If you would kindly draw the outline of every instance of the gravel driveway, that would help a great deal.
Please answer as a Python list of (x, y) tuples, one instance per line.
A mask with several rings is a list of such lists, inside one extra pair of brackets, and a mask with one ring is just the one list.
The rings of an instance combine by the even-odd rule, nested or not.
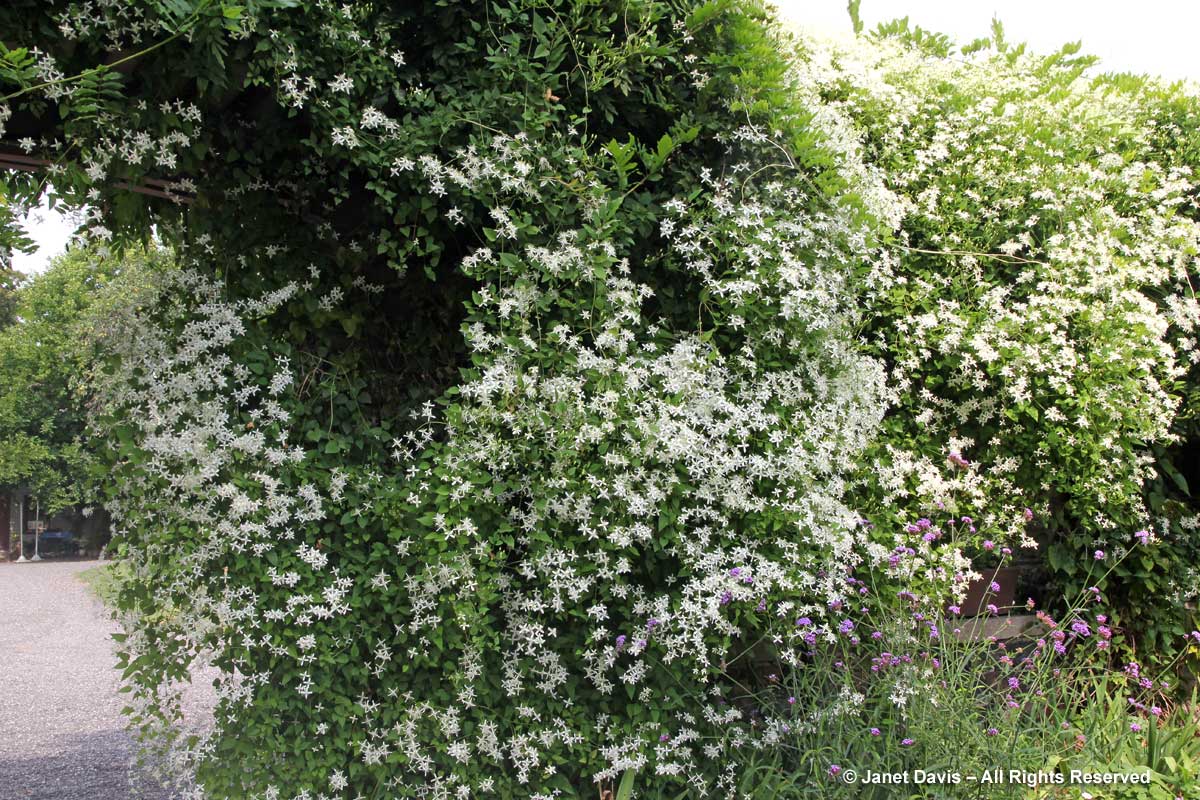
[(0, 723), (0, 797), (4, 800), (127, 800), (131, 797), (162, 797), (163, 793), (132, 784), (130, 765), (134, 749), (120, 713), (123, 695), (117, 694), (118, 673), (109, 635), (117, 630), (77, 574), (101, 562), (42, 562), (29, 564), (0, 563)]

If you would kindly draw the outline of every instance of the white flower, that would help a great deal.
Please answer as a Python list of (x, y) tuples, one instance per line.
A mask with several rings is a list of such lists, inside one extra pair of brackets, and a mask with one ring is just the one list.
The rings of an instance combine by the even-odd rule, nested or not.
[(344, 93), (349, 94), (354, 89), (354, 81), (345, 74), (338, 74), (328, 85), (330, 90), (336, 93)]

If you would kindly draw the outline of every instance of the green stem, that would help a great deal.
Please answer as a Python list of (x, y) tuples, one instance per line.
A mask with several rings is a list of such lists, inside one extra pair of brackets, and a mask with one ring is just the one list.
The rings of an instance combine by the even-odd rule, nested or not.
[(111, 63), (87, 69), (76, 75), (57, 79), (30, 86), (8, 95), (0, 97), (0, 103), (6, 103), (29, 93), (55, 85), (72, 82), (108, 70), (146, 55), (170, 43), (185, 33), (198, 20), (201, 13), (208, 4), (207, 2), (197, 8), (194, 12), (177, 31), (167, 38), (152, 45), (143, 50), (130, 54)]

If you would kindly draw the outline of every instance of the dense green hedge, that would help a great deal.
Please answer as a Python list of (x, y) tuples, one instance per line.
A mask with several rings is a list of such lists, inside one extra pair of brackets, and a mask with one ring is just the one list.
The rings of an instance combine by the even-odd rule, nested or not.
[[(867, 337), (889, 366), (896, 400), (870, 462), (898, 486), (955, 450), (973, 463), (959, 483), (924, 484), (944, 502), (965, 495), (983, 523), (1036, 550), (1025, 556), (1050, 574), (1041, 599), (1070, 598), (1099, 581), (1141, 658), (1172, 660), (1195, 625), (1197, 509), (1182, 471), (1195, 471), (1197, 439), (1188, 397), (1195, 394), (1197, 304), (1194, 292), (1200, 243), (1194, 182), (1196, 98), (1181, 87), (1128, 76), (1089, 77), (1083, 70), (1095, 62), (1072, 47), (1046, 57), (1005, 43), (1002, 28), (967, 49), (968, 60), (943, 55), (946, 42), (895, 24), (876, 37), (805, 62), (806, 73), (822, 95), (835, 100), (860, 129), (865, 160), (881, 169), (906, 206), (898, 237), (879, 259), (870, 281)], [(1141, 531), (1150, 533), (1157, 546), (1124, 558)]]
[[(868, 558), (866, 534), (843, 501), (845, 479), (882, 415), (882, 370), (854, 346), (854, 279), (880, 226), (815, 119), (820, 107), (798, 99), (789, 62), (759, 8), (736, 3), (494, 3), (471, 5), (285, 4), (144, 8), (192, 32), (134, 60), (131, 73), (88, 74), (95, 108), (78, 106), (80, 92), (57, 99), (70, 156), (93, 173), (67, 170), (55, 183), (67, 193), (164, 170), (194, 177), (169, 189), (195, 193), (177, 223), (168, 208), (154, 207), (185, 268), (112, 317), (98, 428), (110, 441), (109, 500), (132, 571), (120, 598), (128, 633), (122, 642), (136, 720), (152, 735), (172, 719), (170, 683), (200, 657), (222, 669), (217, 732), (176, 752), (210, 795), (236, 797), (329, 793), (573, 795), (636, 769), (653, 789), (709, 793), (736, 780), (739, 756), (783, 723), (735, 701), (755, 643), (778, 641), (775, 657), (795, 662), (810, 645), (797, 617), (834, 637), (848, 599), (847, 571)], [(97, 28), (69, 8), (47, 35), (37, 9), (13, 15), (29, 41), (53, 42), (64, 73), (103, 60), (102, 48), (137, 49), (163, 37), (111, 7)], [(145, 224), (124, 193), (93, 203), (106, 229)], [(12, 114), (9, 137), (47, 117), (31, 102)], [(125, 125), (124, 142), (103, 138)], [(151, 128), (144, 148), (132, 131)]]
[[(833, 51), (785, 38), (758, 4), (741, 2), (250, 2), (16, 3), (0, 11), (3, 140), (51, 164), (55, 190), (90, 209), (90, 237), (122, 244), (156, 224), (181, 267), (155, 276), (150, 292), (113, 297), (96, 334), (107, 355), (95, 374), (95, 434), (107, 443), (102, 480), (128, 565), (119, 600), (132, 717), (195, 797), (586, 796), (633, 774), (644, 796), (736, 794), (762, 752), (786, 752), (825, 717), (787, 694), (825, 654), (888, 647), (901, 667), (865, 696), (849, 677), (836, 693), (836, 714), (859, 719), (866, 697), (897, 697), (896, 747), (905, 741), (903, 701), (934, 675), (941, 610), (974, 574), (969, 560), (1038, 540), (1060, 576), (1113, 589), (1126, 608), (1137, 606), (1139, 570), (1168, 575), (1193, 551), (1185, 512), (1168, 521), (1141, 500), (1157, 447), (1169, 447), (1196, 304), (1181, 288), (1195, 253), (1195, 225), (1178, 209), (1193, 191), (1154, 109), (1192, 109), (1187, 97), (1151, 84), (1087, 84), (1069, 54), (1038, 60), (995, 41), (963, 64), (942, 38), (899, 33)], [(177, 681), (206, 661), (221, 671), (216, 729), (197, 740), (177, 733)], [(1107, 656), (1112, 629), (1093, 618), (1070, 641), (1104, 630), (1094, 650)], [(1174, 648), (1177, 610), (1150, 615)], [(1121, 555), (1142, 526), (1153, 533), (1132, 558)], [(18, 175), (9, 190), (32, 198), (39, 184)]]

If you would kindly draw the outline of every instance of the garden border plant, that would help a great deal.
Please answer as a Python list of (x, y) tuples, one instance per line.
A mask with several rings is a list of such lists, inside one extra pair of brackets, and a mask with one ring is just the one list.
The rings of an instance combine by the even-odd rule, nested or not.
[[(1197, 228), (1194, 134), (1178, 123), (1197, 100), (1186, 87), (1125, 75), (1089, 75), (1096, 59), (1080, 55), (1078, 43), (1044, 56), (1007, 42), (998, 21), (989, 36), (965, 46), (957, 58), (950, 40), (898, 21), (852, 43), (803, 42), (811, 56), (796, 59), (801, 82), (852, 120), (859, 136), (849, 145), (885, 177), (903, 209), (897, 238), (877, 257), (867, 293), (867, 335), (889, 367), (894, 402), (870, 456), (869, 490), (879, 495), (879, 513), (895, 516), (908, 506), (903, 494), (914, 491), (950, 498), (953, 488), (933, 469), (945, 458), (958, 466), (967, 511), (995, 530), (994, 540), (1012, 546), (1035, 543), (1050, 586), (1047, 600), (1083, 589), (1094, 551), (1103, 550), (1120, 564), (1105, 587), (1115, 619), (1131, 632), (1119, 645), (1143, 659), (1194, 666), (1194, 659), (1176, 660), (1187, 633), (1196, 627), (1194, 570), (1199, 515), (1182, 472), (1197, 444), (1184, 398), (1195, 392), (1197, 373)], [(1161, 545), (1128, 560), (1119, 557), (1147, 532)]]

